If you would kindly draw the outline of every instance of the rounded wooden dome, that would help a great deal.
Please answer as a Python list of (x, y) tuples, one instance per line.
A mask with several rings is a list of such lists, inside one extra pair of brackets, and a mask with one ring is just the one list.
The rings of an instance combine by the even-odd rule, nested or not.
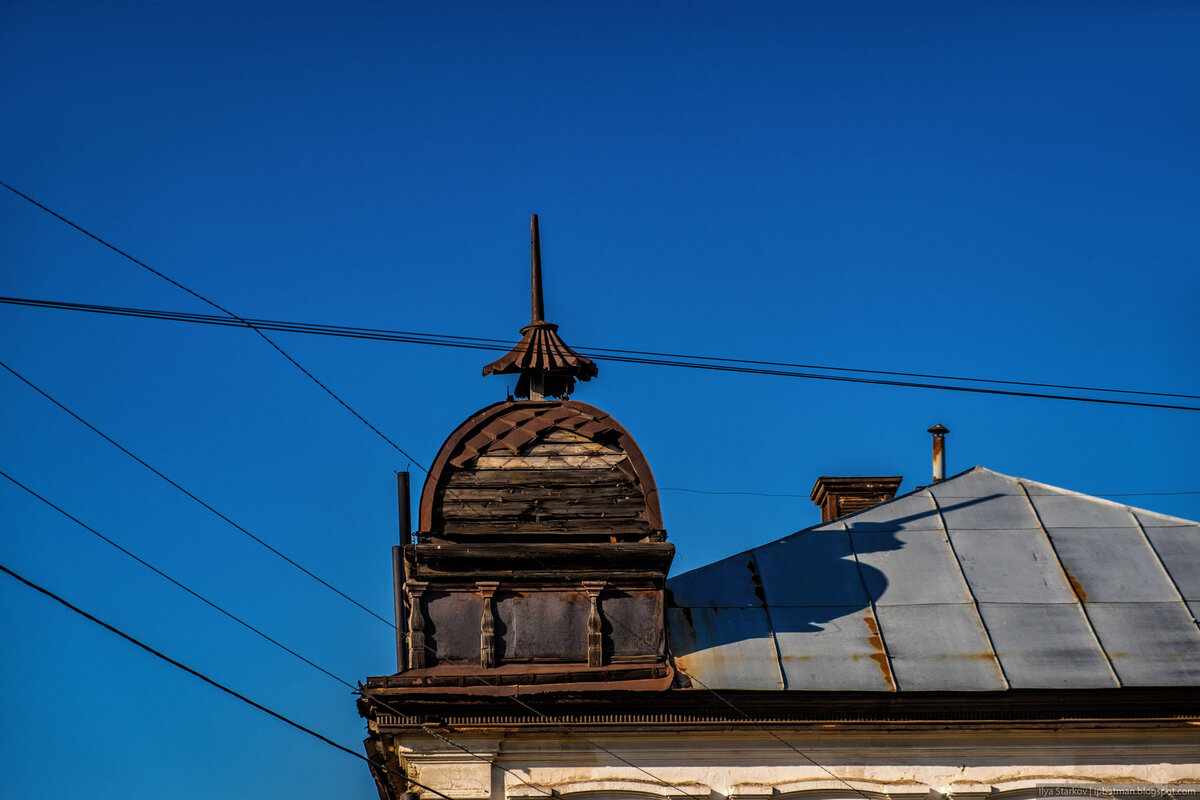
[(445, 441), (426, 480), (420, 504), (418, 537), (422, 540), (477, 541), (585, 541), (600, 542), (663, 541), (664, 535), (656, 487), (649, 467), (635, 440), (612, 416), (586, 403), (569, 401), (509, 401), (492, 404), (468, 418)]

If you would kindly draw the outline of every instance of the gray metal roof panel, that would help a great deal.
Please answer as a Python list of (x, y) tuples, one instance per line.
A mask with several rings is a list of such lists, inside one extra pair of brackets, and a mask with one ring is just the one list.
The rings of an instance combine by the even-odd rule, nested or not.
[(824, 607), (812, 608), (795, 607), (770, 609), (783, 669), (788, 688), (815, 690), (892, 691), (893, 687), (884, 651), (876, 632), (878, 628), (870, 609), (860, 605), (837, 608)]
[(1030, 490), (1030, 497), (1039, 516), (1042, 525), (1048, 528), (1064, 528), (1079, 527), (1084, 528), (1129, 527), (1132, 523), (1128, 508), (1099, 498), (1095, 498), (1059, 490), (1059, 493), (1042, 492), (1038, 494)]
[(951, 530), (949, 535), (966, 579), (977, 602), (1043, 603), (1072, 603), (1076, 600), (1047, 536), (1043, 530)]
[(867, 603), (867, 595), (856, 563), (848, 534), (838, 525), (835, 529), (827, 526), (820, 530), (806, 530), (750, 551), (760, 575), (766, 600), (772, 608), (780, 606), (851, 606), (864, 607)]
[(1164, 602), (1179, 601), (1179, 596), (1158, 558), (1140, 530), (1131, 524), (1123, 528), (1049, 528), (1048, 531), (1064, 570), (1082, 600), (1097, 602)]
[(1181, 602), (1165, 603), (1090, 602), (1084, 605), (1092, 624), (1122, 684), (1132, 686), (1200, 685), (1200, 633), (1191, 613)]
[(1007, 686), (988, 638), (973, 604), (930, 604), (926, 605), (878, 606), (876, 613), (899, 691), (1004, 690)]
[(949, 481), (943, 481), (928, 488), (938, 502), (946, 527), (955, 530), (1001, 530), (1034, 529), (1039, 527), (1038, 520), (1017, 479), (986, 471), (980, 470), (967, 473)]
[(672, 631), (671, 642), (676, 666), (687, 675), (695, 675), (704, 687), (730, 689), (773, 690), (784, 689), (772, 634), (764, 608), (667, 608), (667, 619)]
[(926, 491), (918, 491), (894, 499), (885, 504), (876, 505), (842, 518), (837, 522), (853, 530), (869, 531), (874, 530), (892, 531), (899, 530), (942, 530), (942, 524), (932, 499)]
[(1145, 525), (1144, 532), (1183, 598), (1190, 601), (1200, 601), (1200, 528), (1179, 526), (1162, 527)]
[[(712, 688), (886, 690), (889, 665), (900, 690), (1004, 689), (1006, 678), (1016, 687), (1112, 687), (1111, 660), (1123, 684), (1200, 686), (1200, 632), (1194, 620), (1200, 589), (1200, 524), (1139, 510), (977, 467), (943, 482), (824, 525), (817, 526), (669, 580), (668, 621), (676, 663)], [(1089, 602), (1080, 606), (1069, 580)], [(1185, 608), (1179, 593), (1194, 601)]]
[(941, 530), (908, 530), (897, 532), (876, 531), (862, 532), (851, 529), (851, 536), (859, 561), (863, 566), (861, 572), (868, 591), (877, 606), (940, 603), (963, 603), (971, 599), (946, 536)]
[(753, 558), (748, 551), (671, 578), (668, 584), (671, 599), (674, 605), (685, 607), (761, 607), (762, 599), (755, 594), (755, 586), (750, 577), (753, 571)]
[(1115, 687), (1119, 685), (1093, 632), (1078, 603), (1057, 604), (1041, 603), (998, 603), (980, 602), (979, 610), (1008, 681), (1013, 688), (1080, 688)]

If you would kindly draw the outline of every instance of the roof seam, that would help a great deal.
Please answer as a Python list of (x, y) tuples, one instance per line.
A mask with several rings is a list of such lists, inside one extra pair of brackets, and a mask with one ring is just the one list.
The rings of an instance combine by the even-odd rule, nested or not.
[(1167, 580), (1174, 590), (1181, 604), (1196, 625), (1200, 629), (1200, 620), (1196, 620), (1186, 599), (1183, 595), (1178, 585), (1146, 531), (1140, 519), (1133, 509), (1127, 507), (1126, 509), (1146, 543)]
[(752, 549), (749, 554), (754, 574), (758, 581), (762, 591), (761, 606), (764, 612), (774, 651), (781, 690), (788, 690), (788, 684), (782, 662), (782, 655), (776, 634), (770, 611), (770, 604), (767, 599), (765, 583), (762, 579), (762, 573), (758, 566), (757, 557)]
[(862, 570), (862, 565), (855, 547), (851, 531), (845, 522), (841, 522), (843, 532), (854, 560), (855, 567), (875, 625), (875, 634), (879, 639), (884, 658), (881, 666), (886, 667), (885, 679), (891, 683), (891, 691), (900, 692), (900, 686), (896, 674), (892, 667), (892, 657), (887, 645), (886, 637), (880, 624), (875, 601), (871, 593)]
[[(1055, 561), (1062, 574), (1064, 580), (1070, 586), (1070, 580), (1066, 574), (1066, 568), (1050, 534), (1043, 521), (1037, 508), (1028, 492), (1023, 479), (1017, 478), (1017, 484), (1021, 487), (1032, 512), (1040, 525), (1049, 546), (1055, 557)], [(1125, 685), (1116, 670), (1114, 665), (1095, 628), (1083, 602), (1077, 602), (1078, 606), (1096, 645), (1104, 659), (1117, 686), (1121, 687)]]
[(949, 529), (946, 525), (938, 499), (931, 490), (929, 494), (932, 501), (937, 518), (942, 527), (944, 536), (948, 544), (962, 582), (971, 600), (971, 604), (988, 644), (993, 660), (997, 667), (1006, 689), (1013, 688), (998, 654), (994, 642), (980, 611), (979, 604), (961, 563)]

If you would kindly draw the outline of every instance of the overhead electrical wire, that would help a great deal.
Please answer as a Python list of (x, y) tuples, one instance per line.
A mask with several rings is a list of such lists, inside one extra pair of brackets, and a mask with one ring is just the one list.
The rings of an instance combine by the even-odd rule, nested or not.
[[(698, 494), (732, 496), (749, 496), (766, 497), (811, 499), (810, 494), (774, 493), (747, 491), (716, 491), (677, 487), (657, 487), (657, 492), (674, 491)], [(1171, 496), (1194, 495), (1200, 494), (1200, 491), (1178, 491), (1176, 492), (1137, 492), (1115, 493), (1088, 493), (1098, 497), (1126, 497), (1149, 496)]]
[[(76, 517), (1, 469), (0, 475), (35, 498), (138, 563), (181, 589), (276, 647), (296, 658), (353, 691), (359, 689), (356, 685), (325, 668), (199, 593)], [(449, 744), (476, 758), (487, 761), (486, 757), (476, 753), (425, 726), (421, 726), (421, 730), (433, 737)], [(551, 791), (528, 782), (523, 777), (503, 766), (495, 765), (522, 783), (547, 795), (553, 795)], [(403, 713), (380, 698), (370, 698), (370, 700), (396, 714)]]
[(82, 521), (34, 490), (0, 469), (0, 475), (59, 513), (140, 564), (240, 625), (277, 647), (351, 689), (357, 689), (354, 684), (342, 678), (267, 634), (240, 617), (224, 608), (147, 561), (115, 541)]
[[(1200, 411), (1200, 407), (1122, 399), (1021, 391), (985, 387), (857, 377), (862, 374), (914, 377), (986, 384), (1030, 387), (1123, 395), (1187, 399), (1200, 399), (1200, 395), (1076, 385), (1058, 384), (802, 364), (597, 347), (581, 348), (577, 351), (593, 359), (635, 364), (900, 387), (1176, 410)], [(262, 330), (490, 351), (509, 351), (517, 344), (510, 340), (252, 318), (236, 318), (194, 313), (7, 297), (0, 297), (2, 304), (232, 327), (250, 328), (261, 334)], [(825, 374), (770, 367), (789, 367), (855, 374)], [(427, 472), (424, 466), (413, 460), (420, 469)]]
[(424, 470), (422, 466), (399, 446), (284, 350), (273, 340), (252, 324), (220, 305), (145, 263), (8, 184), (0, 179), (0, 184), (12, 192), (73, 228), (132, 262), (221, 312), (248, 327), (360, 421), (405, 457)]
[[(2, 367), (110, 443), (224, 520), (322, 584), (350, 601), (363, 610), (394, 628), (394, 624), (352, 599), (315, 574), (295, 562), (225, 516), (179, 484), (166, 476), (82, 418), (6, 364), (0, 361)], [(351, 684), (290, 649), (189, 589), (105, 537), (1, 471), (3, 476), (94, 533), (180, 587), (249, 628), (263, 637), (338, 681), (354, 688)], [(510, 697), (513, 701), (542, 718), (574, 735), (583, 739), (591, 745), (660, 782), (678, 789), (686, 796), (694, 797), (679, 787), (654, 775), (643, 768), (569, 728), (516, 697)], [(398, 712), (384, 701), (372, 698), (373, 702)], [(476, 679), (485, 686), (494, 685), (481, 678)], [(523, 782), (523, 778), (513, 775)], [(427, 645), (428, 650), (435, 652)]]
[(125, 454), (234, 528), (298, 570), (349, 602), (391, 627), (395, 627), (393, 623), (364, 605), (245, 528), (116, 441), (39, 387), (1, 360), (0, 366), (38, 393)]
[[(263, 330), (304, 333), (485, 350), (508, 350), (514, 343), (506, 340), (382, 330), (376, 329), (275, 321), (242, 318), (106, 241), (4, 182), (0, 181), (1, 185), (48, 213), (129, 260), (220, 311), (228, 317), (171, 312), (12, 298), (0, 298), (3, 303), (49, 308), (250, 328), (363, 423), (424, 472), (428, 470), (362, 416), (265, 334)], [(827, 375), (761, 368), (768, 366), (779, 366), (833, 371), (957, 381), (1136, 395), (1200, 399), (1200, 395), (1190, 395), (1131, 390), (1014, 381), (800, 364), (782, 362), (700, 356), (607, 348), (587, 348), (587, 354), (595, 358), (618, 362), (754, 374), (952, 391), (1180, 410), (1200, 411), (1200, 407), (1184, 406), (1111, 399), (1072, 396), (983, 388), (861, 378), (845, 375)], [(5, 365), (0, 364), (119, 448), (231, 523), (238, 526), (113, 441)], [(860, 795), (860, 791), (771, 731), (776, 739)], [(655, 779), (682, 791), (677, 785), (666, 782), (609, 750), (583, 737), (590, 744)], [(573, 735), (582, 736), (514, 696), (508, 696), (515, 702)], [(692, 678), (699, 684), (749, 720), (749, 715), (711, 688)], [(214, 684), (274, 716), (279, 715), (229, 690)], [(374, 762), (329, 740), (324, 741), (370, 763)], [(7, 573), (45, 593), (49, 593), (1, 566)], [(392, 623), (352, 600), (359, 607), (393, 627)], [(54, 595), (49, 594), (73, 610), (88, 615)], [(121, 635), (125, 635), (104, 623), (88, 617)], [(322, 739), (320, 735), (279, 717)], [(212, 681), (182, 665), (177, 665), (205, 679)], [(443, 797), (440, 792), (410, 781)], [(375, 702), (387, 706), (377, 698), (369, 698)]]
[(26, 578), (1, 563), (0, 570), (27, 586), (59, 603), (75, 613), (115, 634), (143, 650), (177, 668), (190, 674), (240, 701), (349, 755), (381, 770), (398, 776), (407, 782), (446, 800), (455, 800), (444, 793), (338, 743), (326, 736), (246, 696), (206, 675), (167, 655), (127, 633), (87, 612), (46, 588)]

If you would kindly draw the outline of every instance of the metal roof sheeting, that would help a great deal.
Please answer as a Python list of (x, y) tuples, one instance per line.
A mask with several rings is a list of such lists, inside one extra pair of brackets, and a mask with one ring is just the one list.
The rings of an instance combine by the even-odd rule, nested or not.
[(802, 531), (668, 580), (668, 621), (671, 646), (677, 667), (697, 688), (836, 691), (1002, 691), (1009, 688), (1108, 688), (1122, 686), (1200, 686), (1200, 632), (1194, 614), (1200, 607), (1200, 523), (1170, 517), (976, 467), (957, 476), (840, 519)]

